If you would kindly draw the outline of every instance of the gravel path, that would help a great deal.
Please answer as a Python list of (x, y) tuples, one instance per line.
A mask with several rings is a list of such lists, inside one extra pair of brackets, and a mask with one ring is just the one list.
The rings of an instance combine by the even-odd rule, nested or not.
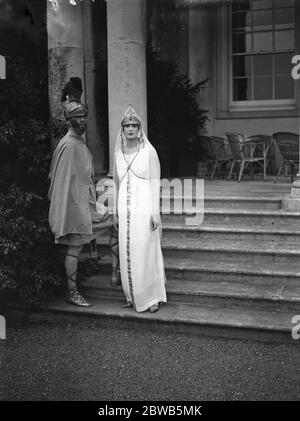
[(118, 325), (99, 326), (91, 319), (65, 318), (61, 316), (52, 316), (47, 322), (35, 321), (33, 317), (10, 321), (7, 331), (7, 340), (0, 341), (1, 361), (1, 377), (0, 400), (140, 400), (197, 400), (299, 400), (300, 392), (300, 352), (299, 341), (289, 344), (254, 342), (239, 340), (206, 337), (149, 330), (146, 325), (135, 328)]

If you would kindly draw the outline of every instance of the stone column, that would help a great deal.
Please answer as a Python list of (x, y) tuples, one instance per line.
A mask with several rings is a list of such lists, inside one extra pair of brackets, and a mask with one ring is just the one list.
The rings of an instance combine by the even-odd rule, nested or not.
[[(85, 91), (84, 64), (84, 45), (83, 32), (82, 3), (78, 1), (75, 6), (64, 0), (47, 0), (47, 21), (48, 43), (48, 69), (50, 113), (51, 117), (57, 119), (62, 119), (63, 107), (61, 100), (61, 94), (63, 86), (71, 76), (81, 77), (83, 88)], [(81, 100), (84, 102), (84, 92)]]
[(109, 154), (110, 158), (109, 171), (109, 175), (112, 175), (114, 153), (116, 137), (120, 126), (120, 122), (126, 108), (130, 104), (135, 108), (137, 113), (141, 117), (145, 133), (147, 133), (147, 112), (146, 89), (146, 66), (145, 43), (146, 34), (145, 23), (145, 0), (107, 0), (107, 33), (108, 55), (108, 92), (109, 114)]

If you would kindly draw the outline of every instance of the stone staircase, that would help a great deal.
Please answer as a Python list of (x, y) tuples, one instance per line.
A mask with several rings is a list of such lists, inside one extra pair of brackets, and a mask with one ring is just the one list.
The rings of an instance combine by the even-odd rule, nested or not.
[(300, 314), (300, 213), (286, 212), (282, 209), (282, 194), (273, 194), (273, 183), (268, 193), (256, 192), (223, 197), (221, 185), (217, 194), (207, 194), (205, 198), (205, 212), (204, 223), (199, 226), (185, 225), (185, 218), (190, 215), (190, 209), (185, 209), (183, 214), (176, 214), (176, 206), (181, 206), (181, 197), (173, 197), (174, 207), (170, 215), (162, 215), (163, 225), (163, 235), (162, 246), (165, 262), (168, 302), (160, 307), (160, 311), (152, 314), (148, 312), (137, 313), (131, 309), (124, 309), (120, 306), (125, 302), (121, 287), (111, 287), (110, 282), (111, 263), (108, 245), (108, 238), (102, 237), (98, 242), (98, 249), (100, 257), (100, 273), (82, 281), (81, 289), (94, 306), (87, 309), (69, 305), (62, 298), (49, 307), (51, 311), (82, 317), (87, 316), (106, 323), (145, 324), (147, 328), (162, 329), (217, 336), (275, 341), (280, 340), (296, 342), (291, 335), (293, 316)]
[(89, 278), (82, 283), (83, 291), (95, 305), (90, 310), (83, 310), (57, 303), (54, 307), (57, 311), (78, 312), (127, 321), (143, 322), (166, 325), (171, 329), (182, 329), (193, 332), (226, 336), (273, 340), (284, 338), (291, 341), (292, 317), (300, 313), (300, 213), (282, 211), (281, 198), (235, 197), (206, 197), (205, 202), (205, 214), (204, 223), (200, 226), (185, 226), (185, 217), (190, 215), (187, 208), (182, 216), (173, 212), (169, 215), (162, 215), (164, 229), (162, 245), (166, 270), (168, 303), (162, 306), (158, 313), (136, 313), (131, 309), (121, 309), (124, 298), (121, 287), (111, 287), (109, 277), (111, 268), (107, 237), (98, 240), (98, 248), (101, 259), (101, 274)]

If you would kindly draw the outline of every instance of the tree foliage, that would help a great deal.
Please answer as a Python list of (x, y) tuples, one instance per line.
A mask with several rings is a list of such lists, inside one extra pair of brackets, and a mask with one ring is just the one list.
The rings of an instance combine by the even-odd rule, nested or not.
[(147, 89), (149, 138), (156, 147), (161, 158), (165, 163), (169, 164), (169, 171), (171, 176), (178, 176), (178, 160), (184, 151), (187, 151), (190, 145), (190, 139), (197, 134), (204, 126), (207, 119), (207, 111), (200, 108), (198, 102), (198, 97), (200, 90), (206, 86), (207, 80), (195, 84), (185, 75), (178, 73), (176, 64), (162, 59), (158, 53), (149, 47), (147, 49)]
[(59, 263), (57, 252), (53, 243), (53, 237), (48, 226), (48, 205), (47, 192), (49, 185), (47, 178), (51, 156), (51, 140), (48, 121), (48, 109), (47, 104), (44, 100), (47, 95), (47, 67), (38, 70), (33, 68), (30, 62), (22, 57), (13, 57), (7, 56), (7, 71), (9, 78), (1, 82), (0, 101), (1, 106), (0, 121), (0, 271), (0, 295), (9, 289), (17, 292), (22, 301), (32, 304), (45, 302), (62, 282), (62, 267)]

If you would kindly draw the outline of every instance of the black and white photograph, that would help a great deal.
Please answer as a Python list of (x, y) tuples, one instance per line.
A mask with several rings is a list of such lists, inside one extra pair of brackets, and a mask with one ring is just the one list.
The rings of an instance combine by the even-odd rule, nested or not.
[(299, 402), (300, 391), (300, 0), (0, 0), (0, 402), (93, 402), (93, 407), (69, 406), (69, 415), (116, 416), (122, 419), (143, 416), (208, 416), (217, 410), (217, 403), (252, 403), (246, 406), (221, 406), (220, 411), (243, 417), (255, 402)]

